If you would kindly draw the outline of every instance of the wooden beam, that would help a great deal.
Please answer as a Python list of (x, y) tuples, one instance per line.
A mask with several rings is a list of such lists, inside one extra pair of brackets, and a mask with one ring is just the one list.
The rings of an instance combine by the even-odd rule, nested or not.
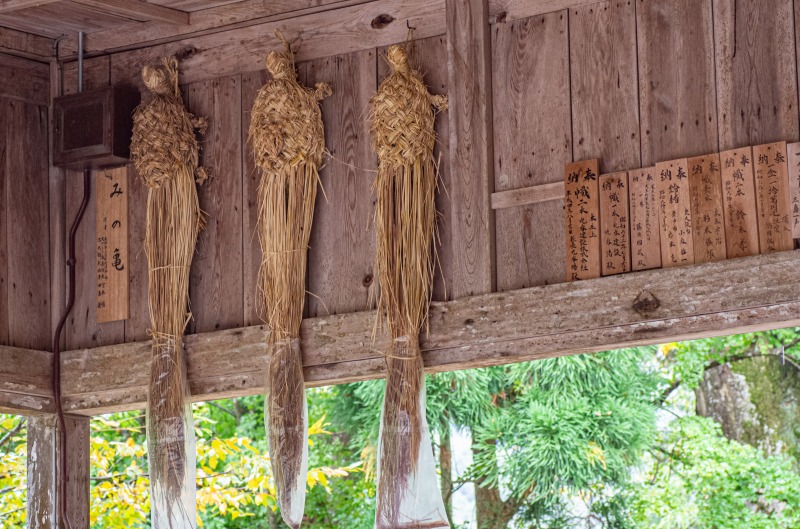
[(492, 209), (500, 209), (527, 205), (564, 199), (565, 187), (563, 180), (558, 182), (550, 183), (510, 190), (492, 193), (491, 197)]
[(55, 50), (54, 45), (55, 41), (49, 38), (4, 27), (0, 27), (0, 52), (34, 60), (41, 62), (46, 61), (53, 57)]
[(494, 186), (493, 136), (492, 131), (492, 72), (487, 0), (446, 0), (446, 18), (447, 30), (450, 161), (451, 237), (453, 248), (452, 276), (449, 287), (453, 298), (493, 292), (495, 284), (494, 216), (490, 203), (490, 196)]
[(108, 13), (125, 16), (140, 21), (149, 21), (156, 20), (178, 25), (190, 25), (190, 13), (152, 3), (147, 2), (140, 0), (70, 0), (76, 3), (97, 8)]
[(46, 413), (52, 413), (54, 409), (52, 395), (52, 353), (6, 346), (0, 346), (0, 413), (17, 413), (25, 415), (32, 415)]
[[(800, 250), (669, 269), (645, 271), (598, 279), (483, 295), (431, 305), (430, 331), (420, 339), (427, 371), (432, 372), (490, 366), (550, 357), (800, 325), (800, 286), (793, 274), (800, 264)], [(65, 408), (71, 413), (90, 415), (145, 407), (151, 346), (146, 342), (64, 352), (62, 372)], [(363, 312), (304, 320), (302, 330), (306, 382), (312, 387), (381, 377), (384, 373), (384, 339), (372, 340), (374, 312)], [(186, 341), (190, 386), (195, 401), (257, 394), (263, 392), (266, 330), (260, 326), (187, 336)]]
[(490, 16), (489, 20), (490, 24), (503, 23), (534, 16), (564, 10), (589, 4), (598, 3), (598, 0), (539, 0), (535, 1), (527, 0), (489, 0)]
[(61, 0), (0, 0), (0, 14), (18, 11), (24, 9), (47, 5), (60, 1)]
[(43, 107), (48, 106), (50, 98), (50, 68), (47, 64), (0, 53), (0, 97), (25, 101)]

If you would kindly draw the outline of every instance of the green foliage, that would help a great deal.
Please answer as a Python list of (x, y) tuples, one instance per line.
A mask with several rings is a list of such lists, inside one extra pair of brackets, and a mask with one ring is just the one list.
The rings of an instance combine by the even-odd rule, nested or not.
[(25, 526), (26, 489), (27, 436), (25, 419), (21, 417), (0, 414), (0, 527), (17, 527), (21, 528)]

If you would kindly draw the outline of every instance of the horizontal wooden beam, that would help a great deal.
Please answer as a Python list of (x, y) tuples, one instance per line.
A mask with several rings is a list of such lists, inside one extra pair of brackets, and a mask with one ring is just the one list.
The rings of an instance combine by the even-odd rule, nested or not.
[[(431, 304), (429, 333), (421, 339), (427, 371), (434, 372), (489, 366), (542, 358), (800, 325), (800, 285), (795, 276), (800, 263), (800, 251), (736, 259), (681, 268), (648, 271), (598, 279), (482, 295), (449, 302)], [(70, 413), (90, 415), (144, 407), (146, 397), (150, 356), (150, 343), (143, 342), (66, 352), (62, 367), (65, 410)], [(307, 385), (316, 386), (378, 378), (384, 375), (384, 339), (372, 340), (374, 313), (364, 312), (304, 320), (301, 332)], [(194, 401), (258, 394), (264, 389), (266, 359), (264, 327), (253, 327), (187, 336), (186, 340), (190, 385)]]
[(44, 413), (52, 413), (54, 409), (52, 394), (52, 353), (6, 346), (0, 346), (0, 413), (16, 413), (26, 415), (34, 415)]
[(147, 2), (140, 0), (71, 0), (72, 2), (93, 7), (112, 14), (121, 15), (139, 21), (149, 21), (156, 20), (179, 25), (189, 25), (190, 21), (190, 13), (152, 3)]
[(9, 28), (0, 27), (0, 52), (38, 61), (41, 62), (48, 62), (55, 54), (54, 39), (20, 31)]
[(544, 202), (558, 200), (564, 198), (565, 188), (563, 180), (558, 182), (544, 184), (523, 188), (492, 193), (491, 200), (493, 209), (499, 209), (527, 205)]
[(28, 8), (36, 7), (51, 4), (61, 0), (0, 0), (0, 14), (13, 12)]

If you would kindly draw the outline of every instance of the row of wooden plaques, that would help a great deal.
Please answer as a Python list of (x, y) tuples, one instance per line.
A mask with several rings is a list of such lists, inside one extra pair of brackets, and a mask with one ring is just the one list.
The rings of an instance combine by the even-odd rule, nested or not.
[(567, 280), (571, 281), (655, 268), (678, 266), (794, 249), (794, 238), (800, 238), (800, 143), (777, 142), (696, 157), (660, 162), (653, 167), (600, 175), (598, 159), (576, 162), (565, 165), (565, 197)]

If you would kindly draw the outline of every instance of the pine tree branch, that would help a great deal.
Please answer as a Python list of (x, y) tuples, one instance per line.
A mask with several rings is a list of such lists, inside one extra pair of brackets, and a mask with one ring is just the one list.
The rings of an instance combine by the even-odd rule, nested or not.
[(0, 447), (4, 446), (8, 442), (10, 441), (12, 437), (18, 433), (22, 428), (25, 425), (26, 421), (24, 418), (21, 418), (18, 424), (4, 435), (0, 440)]

